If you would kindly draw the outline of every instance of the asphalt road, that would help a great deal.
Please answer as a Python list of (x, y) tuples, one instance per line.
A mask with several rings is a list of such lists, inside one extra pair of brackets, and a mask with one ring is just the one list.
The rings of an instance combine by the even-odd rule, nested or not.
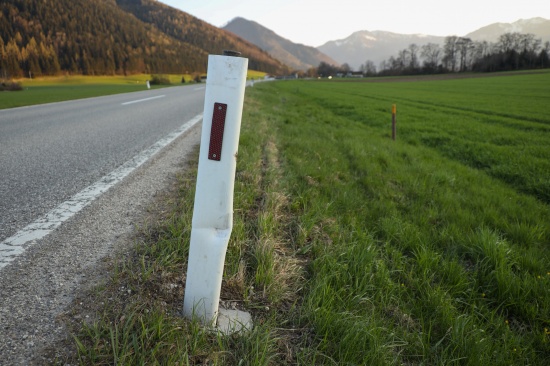
[[(142, 227), (150, 218), (163, 211), (164, 196), (174, 189), (177, 174), (187, 167), (187, 161), (200, 142), (200, 116), (203, 106), (205, 87), (187, 86), (24, 108), (0, 111), (0, 257), (0, 365), (37, 365), (58, 363), (76, 353), (67, 323), (84, 321), (80, 310), (88, 305), (87, 291), (110, 277), (112, 269), (109, 258), (131, 250), (135, 242), (136, 227)], [(14, 233), (24, 231), (30, 222), (36, 222), (47, 213), (54, 211), (99, 182), (117, 181), (112, 174), (131, 167), (130, 172), (47, 235), (23, 245), (24, 251), (5, 262), (5, 244)]]
[(204, 100), (205, 86), (196, 85), (153, 90), (36, 106), (4, 110), (0, 110), (0, 242), (16, 233), (23, 228), (75, 194), (107, 174), (179, 127), (185, 122), (202, 112)]

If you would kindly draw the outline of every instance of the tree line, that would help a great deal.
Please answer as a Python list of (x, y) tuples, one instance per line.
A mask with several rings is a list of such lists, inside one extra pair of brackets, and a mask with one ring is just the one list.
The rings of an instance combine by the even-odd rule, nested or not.
[[(485, 72), (523, 70), (550, 67), (550, 41), (544, 44), (532, 34), (515, 33), (506, 33), (500, 36), (497, 42), (493, 43), (482, 41), (473, 41), (469, 38), (454, 36), (446, 37), (443, 46), (433, 43), (429, 43), (420, 47), (413, 43), (407, 48), (402, 50), (396, 55), (381, 63), (379, 74), (384, 75), (392, 75), (415, 74), (423, 73), (428, 74), (448, 72)], [(361, 69), (368, 70), (368, 62)]]
[[(364, 76), (387, 76), (465, 72), (491, 72), (550, 68), (550, 42), (543, 43), (532, 34), (524, 34), (515, 32), (502, 34), (496, 42), (474, 41), (469, 38), (454, 36), (446, 37), (443, 45), (431, 43), (420, 46), (412, 44), (388, 59), (381, 62), (378, 68), (373, 61), (368, 60), (358, 69)], [(311, 77), (314, 73), (320, 76), (337, 75), (346, 75), (353, 71), (348, 64), (337, 66), (321, 63), (317, 69), (308, 71)]]

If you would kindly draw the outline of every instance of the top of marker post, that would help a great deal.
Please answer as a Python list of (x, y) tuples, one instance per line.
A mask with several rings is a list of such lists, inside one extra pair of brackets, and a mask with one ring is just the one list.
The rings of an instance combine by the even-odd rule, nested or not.
[[(208, 86), (213, 87), (215, 84), (217, 87), (228, 88), (232, 90), (242, 88), (246, 83), (246, 78), (248, 67), (248, 58), (239, 56), (217, 55), (211, 54), (208, 56), (207, 83), (207, 89), (206, 93), (208, 94), (209, 90)], [(216, 102), (227, 103), (217, 97)]]
[(241, 56), (241, 52), (232, 50), (224, 50), (223, 53), (224, 56), (239, 57)]

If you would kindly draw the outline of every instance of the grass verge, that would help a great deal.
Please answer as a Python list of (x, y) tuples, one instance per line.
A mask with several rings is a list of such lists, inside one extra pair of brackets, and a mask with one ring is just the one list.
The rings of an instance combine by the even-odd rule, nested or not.
[[(96, 305), (89, 322), (75, 324), (76, 361), (85, 364), (169, 364), (264, 365), (281, 364), (456, 365), (546, 365), (550, 360), (550, 211), (542, 184), (542, 195), (518, 181), (503, 179), (491, 170), (497, 164), (508, 170), (515, 159), (493, 160), (474, 154), (487, 164), (477, 165), (447, 150), (466, 145), (498, 151), (504, 135), (508, 146), (522, 146), (523, 139), (548, 146), (548, 135), (540, 132), (550, 121), (540, 110), (540, 99), (548, 98), (548, 83), (539, 83), (528, 75), (500, 78), (393, 84), (294, 82), (264, 83), (247, 90), (235, 190), (235, 220), (225, 266), (222, 300), (226, 306), (246, 309), (254, 315), (254, 331), (224, 338), (180, 317), (194, 193), (196, 161), (179, 179), (177, 194), (172, 197), (170, 216), (145, 226), (134, 254), (117, 262), (112, 280), (89, 296)], [(502, 83), (513, 83), (515, 96), (531, 92), (532, 110), (516, 106), (510, 93), (508, 109), (502, 106)], [(391, 141), (389, 128), (391, 100), (400, 100), (398, 141)], [(532, 165), (521, 173), (532, 178), (548, 179), (544, 159), (533, 159)], [(492, 99), (480, 104), (479, 98), (493, 90), (496, 107), (486, 109)], [(526, 144), (522, 154), (533, 157), (546, 152)], [(454, 136), (447, 143), (432, 144), (437, 134)], [(456, 93), (468, 110), (457, 108), (456, 100), (444, 93)], [(485, 129), (492, 139), (480, 141), (476, 129)]]
[[(150, 79), (150, 75), (135, 75), (126, 77), (120, 76), (103, 77), (81, 76), (73, 76), (51, 77), (19, 80), (23, 90), (15, 92), (3, 92), (0, 99), (0, 109), (10, 108), (56, 102), (123, 93), (146, 90), (146, 80)], [(153, 86), (153, 88), (157, 88), (161, 86)]]
[[(182, 78), (188, 83), (193, 82), (193, 75), (158, 75), (140, 74), (128, 76), (74, 76), (44, 77), (33, 79), (16, 80), (22, 89), (15, 92), (3, 92), (0, 86), (0, 109), (12, 108), (40, 104), (115, 94), (147, 90), (146, 81), (155, 77), (159, 79), (163, 78), (163, 82), (156, 85), (151, 84), (151, 89), (166, 87), (172, 85), (182, 85)], [(248, 78), (262, 78), (266, 73), (254, 71), (248, 71)]]

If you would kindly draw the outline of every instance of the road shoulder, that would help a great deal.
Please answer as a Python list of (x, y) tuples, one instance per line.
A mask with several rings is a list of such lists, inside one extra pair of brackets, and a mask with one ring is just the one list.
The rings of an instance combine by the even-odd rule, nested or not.
[[(173, 185), (176, 174), (185, 167), (188, 158), (200, 141), (201, 124), (199, 123), (160, 152), (116, 186), (112, 188), (50, 235), (28, 248), (26, 252), (1, 271), (0, 282), (0, 364), (13, 365), (44, 364), (54, 361), (43, 357), (52, 356), (50, 347), (70, 337), (60, 316), (79, 295), (109, 277), (107, 258), (118, 253), (123, 253), (131, 248), (136, 229), (146, 221), (150, 210), (154, 210), (155, 200)], [(60, 349), (57, 357), (64, 358)]]

